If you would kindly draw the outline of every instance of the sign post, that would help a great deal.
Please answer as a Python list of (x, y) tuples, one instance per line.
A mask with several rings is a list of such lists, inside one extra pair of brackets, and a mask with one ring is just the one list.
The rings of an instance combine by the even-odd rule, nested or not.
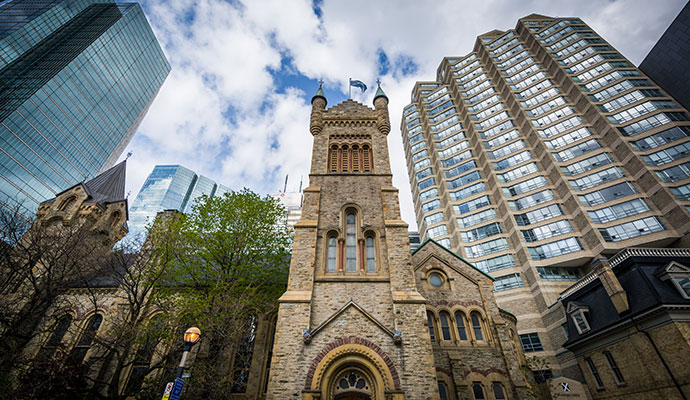
[(168, 382), (166, 385), (166, 387), (163, 395), (162, 400), (169, 400), (170, 396), (170, 392), (171, 393), (174, 386), (174, 383), (172, 382)]
[(176, 378), (170, 396), (168, 400), (180, 400), (184, 383), (184, 381), (180, 378)]

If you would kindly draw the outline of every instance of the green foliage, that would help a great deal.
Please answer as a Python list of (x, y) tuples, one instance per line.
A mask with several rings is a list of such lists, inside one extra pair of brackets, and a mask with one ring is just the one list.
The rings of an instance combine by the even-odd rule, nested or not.
[(289, 268), (289, 248), (291, 244), (291, 235), (284, 223), (286, 213), (276, 200), (270, 197), (262, 198), (248, 189), (237, 192), (226, 193), (223, 197), (201, 197), (188, 215), (178, 214), (169, 218), (157, 228), (153, 227), (151, 241), (157, 259), (164, 260), (168, 264), (156, 292), (157, 302), (163, 304), (162, 309), (170, 310), (170, 317), (182, 322), (182, 326), (198, 326), (202, 332), (202, 340), (194, 365), (191, 388), (203, 397), (220, 390), (224, 390), (233, 385), (232, 360), (242, 342), (242, 336), (248, 319), (275, 311), (278, 297), (285, 291)]

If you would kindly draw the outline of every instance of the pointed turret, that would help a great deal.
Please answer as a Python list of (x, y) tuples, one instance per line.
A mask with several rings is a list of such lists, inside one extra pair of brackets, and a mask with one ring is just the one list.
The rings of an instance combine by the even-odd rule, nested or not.
[(87, 194), (91, 197), (91, 201), (103, 204), (125, 200), (126, 159), (116, 165), (83, 184)]
[(322, 83), (321, 81), (319, 87), (316, 93), (312, 98), (311, 102), (312, 104), (312, 109), (310, 123), (310, 131), (314, 136), (320, 133), (323, 128), (323, 123), (322, 114), (327, 104), (327, 100), (323, 91), (322, 87)]
[(391, 128), (388, 110), (388, 106), (389, 100), (380, 85), (380, 81), (377, 81), (378, 87), (375, 95), (373, 101), (377, 114), (377, 126), (380, 132), (387, 135), (390, 131)]

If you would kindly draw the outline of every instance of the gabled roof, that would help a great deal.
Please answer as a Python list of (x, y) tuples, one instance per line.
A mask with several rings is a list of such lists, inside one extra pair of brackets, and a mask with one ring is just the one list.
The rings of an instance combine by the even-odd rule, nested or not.
[(437, 242), (432, 239), (428, 239), (419, 246), (419, 247), (412, 252), (412, 256), (416, 253), (426, 245), (430, 242), (434, 243), (438, 247), (444, 250), (467, 265), (481, 273), (495, 282), (495, 278), (494, 278), (478, 268), (454, 252), (448, 249), (444, 246)]

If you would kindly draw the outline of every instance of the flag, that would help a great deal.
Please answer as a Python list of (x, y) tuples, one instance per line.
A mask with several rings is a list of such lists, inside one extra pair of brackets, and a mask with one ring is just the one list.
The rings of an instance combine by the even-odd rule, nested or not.
[(353, 86), (361, 89), (362, 93), (363, 93), (366, 91), (367, 87), (362, 81), (358, 80), (354, 80), (350, 79), (350, 86)]

